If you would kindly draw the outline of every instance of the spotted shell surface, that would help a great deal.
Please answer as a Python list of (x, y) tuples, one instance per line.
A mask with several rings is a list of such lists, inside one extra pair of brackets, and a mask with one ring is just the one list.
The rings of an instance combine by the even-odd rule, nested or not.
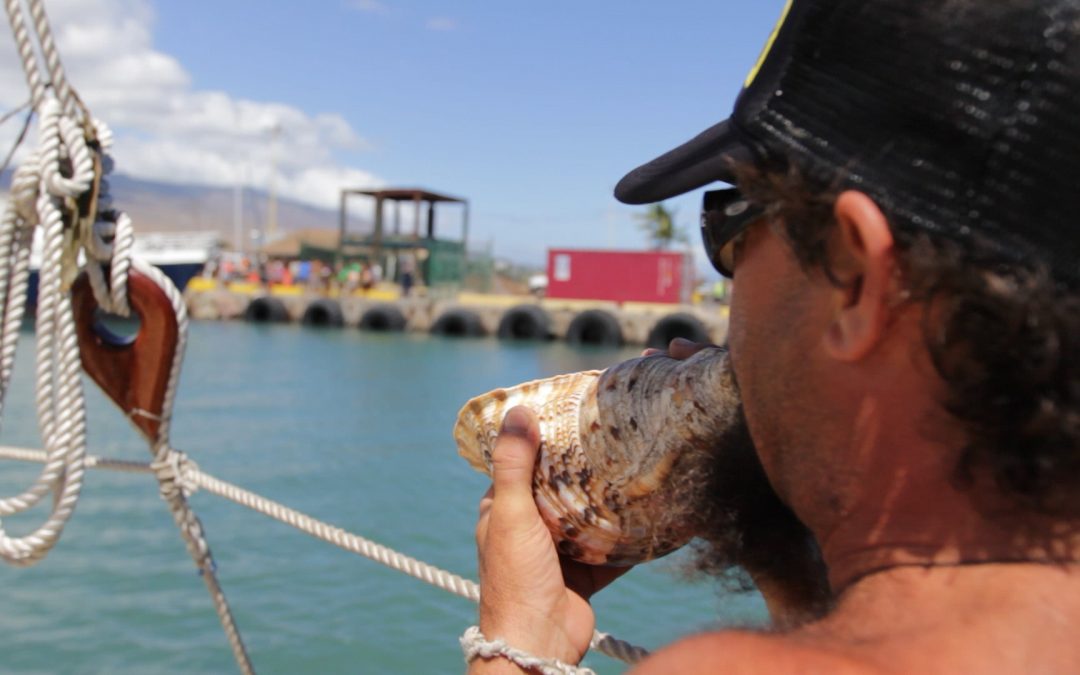
[(697, 527), (687, 505), (694, 501), (686, 486), (703, 484), (692, 476), (702, 469), (701, 462), (736, 421), (739, 403), (725, 349), (711, 347), (681, 362), (661, 354), (627, 361), (604, 371), (589, 371), (562, 375), (493, 391), (469, 400), (461, 410), (453, 433), (461, 455), (476, 469), (490, 475), (491, 456), (501, 423), (508, 409), (520, 405), (530, 407), (538, 416), (541, 442), (533, 483), (536, 504), (560, 552), (582, 562), (616, 566), (631, 565), (665, 555), (690, 541)]

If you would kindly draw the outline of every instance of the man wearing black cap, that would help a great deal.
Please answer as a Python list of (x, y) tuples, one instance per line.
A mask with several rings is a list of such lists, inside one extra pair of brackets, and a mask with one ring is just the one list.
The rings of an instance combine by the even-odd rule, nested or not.
[[(761, 551), (736, 552), (760, 585), (782, 630), (770, 634), (733, 631), (695, 636), (660, 651), (640, 666), (640, 672), (1080, 672), (1080, 294), (1080, 0), (792, 0), (729, 119), (625, 177), (615, 192), (624, 203), (654, 202), (722, 180), (739, 188), (706, 193), (702, 225), (706, 248), (717, 269), (735, 279), (728, 340), (749, 430), (769, 487), (789, 511), (774, 509), (776, 529), (793, 533), (785, 542), (768, 541), (785, 565), (759, 566)], [(510, 412), (495, 456), (494, 491), (483, 503), (478, 530), (482, 582), (481, 631), (538, 657), (576, 663), (586, 651), (594, 619), (585, 599), (619, 574), (611, 570), (561, 566), (532, 502), (530, 480), (536, 452), (536, 423), (526, 410)], [(520, 672), (511, 659), (474, 660), (474, 672)], [(813, 591), (827, 579), (827, 603)], [(673, 355), (683, 356), (692, 348), (673, 343)], [(802, 524), (813, 538), (797, 536)]]

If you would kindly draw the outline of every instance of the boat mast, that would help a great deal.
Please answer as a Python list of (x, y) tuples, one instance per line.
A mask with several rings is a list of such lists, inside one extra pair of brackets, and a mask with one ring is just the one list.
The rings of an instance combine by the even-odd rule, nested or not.
[(277, 234), (277, 200), (276, 196), (277, 184), (277, 170), (280, 138), (282, 129), (280, 123), (275, 123), (271, 130), (271, 157), (267, 219), (267, 224), (265, 234), (265, 243), (275, 241)]

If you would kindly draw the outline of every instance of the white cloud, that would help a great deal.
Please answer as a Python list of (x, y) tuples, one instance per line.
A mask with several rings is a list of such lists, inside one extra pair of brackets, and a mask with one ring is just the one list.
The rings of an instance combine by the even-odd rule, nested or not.
[[(153, 12), (148, 0), (51, 0), (48, 9), (53, 31), (68, 77), (94, 115), (109, 124), (116, 134), (114, 153), (118, 172), (153, 180), (232, 186), (240, 176), (246, 185), (265, 190), (269, 183), (271, 166), (277, 165), (279, 194), (322, 206), (336, 207), (338, 190), (344, 185), (355, 187), (380, 185), (381, 181), (370, 173), (340, 165), (333, 153), (364, 148), (364, 141), (343, 117), (335, 113), (310, 114), (289, 104), (235, 98), (226, 92), (193, 89), (190, 76), (176, 59), (153, 48)], [(0, 29), (0, 113), (29, 99), (28, 90), (9, 31)], [(6, 153), (19, 130), (14, 120), (0, 128), (0, 156)], [(370, 12), (383, 8), (377, 0), (350, 0), (350, 6)], [(275, 126), (281, 129), (276, 145), (272, 140)], [(32, 134), (28, 146), (36, 143)]]
[(458, 28), (458, 24), (456, 20), (446, 17), (434, 17), (428, 19), (425, 26), (428, 30), (439, 31), (453, 31)]
[(341, 185), (359, 189), (381, 185), (381, 181), (370, 173), (355, 169), (340, 167), (309, 167), (297, 173), (284, 194), (295, 199), (325, 204), (332, 204), (336, 206), (339, 202)]

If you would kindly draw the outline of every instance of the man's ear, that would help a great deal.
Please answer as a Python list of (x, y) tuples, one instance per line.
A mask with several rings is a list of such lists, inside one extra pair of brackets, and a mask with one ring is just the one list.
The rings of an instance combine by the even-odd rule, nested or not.
[(823, 341), (826, 352), (835, 359), (843, 361), (857, 361), (869, 353), (878, 343), (886, 327), (893, 287), (895, 259), (894, 240), (886, 218), (875, 202), (865, 194), (855, 191), (846, 191), (839, 196), (833, 209), (837, 226), (831, 244), (830, 259), (835, 275), (842, 284), (833, 291), (832, 317)]

